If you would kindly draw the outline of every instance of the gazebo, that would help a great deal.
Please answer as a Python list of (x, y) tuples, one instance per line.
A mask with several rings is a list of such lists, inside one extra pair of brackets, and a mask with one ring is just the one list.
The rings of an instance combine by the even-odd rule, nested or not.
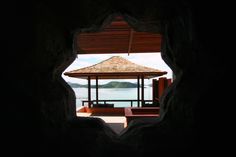
[[(86, 79), (88, 80), (88, 104), (90, 108), (91, 102), (91, 79), (95, 79), (96, 81), (96, 101), (98, 104), (98, 79), (137, 79), (137, 96), (138, 108), (140, 105), (140, 100), (144, 105), (144, 79), (148, 79), (160, 76), (161, 76), (168, 73), (167, 72), (152, 68), (136, 64), (126, 59), (119, 56), (114, 56), (110, 58), (94, 65), (79, 69), (67, 72), (63, 74), (71, 77)], [(141, 80), (141, 100), (140, 97), (140, 78)]]

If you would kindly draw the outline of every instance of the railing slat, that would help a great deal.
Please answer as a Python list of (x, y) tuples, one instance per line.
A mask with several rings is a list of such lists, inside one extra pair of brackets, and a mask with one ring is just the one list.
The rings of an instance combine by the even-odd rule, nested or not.
[[(130, 102), (130, 106), (133, 107), (133, 102), (138, 102), (138, 100), (137, 100), (133, 99), (122, 99), (120, 100), (98, 100), (98, 103), (99, 102), (103, 102), (105, 104), (108, 102)], [(91, 104), (91, 101), (93, 105), (96, 101), (97, 102), (96, 100), (90, 100), (92, 101), (85, 100), (82, 101), (82, 106), (84, 106), (86, 102), (87, 103), (89, 104), (89, 101)], [(152, 100), (144, 100), (144, 103), (148, 102), (152, 102), (154, 105), (154, 101)], [(139, 100), (140, 102), (141, 101), (143, 100)]]

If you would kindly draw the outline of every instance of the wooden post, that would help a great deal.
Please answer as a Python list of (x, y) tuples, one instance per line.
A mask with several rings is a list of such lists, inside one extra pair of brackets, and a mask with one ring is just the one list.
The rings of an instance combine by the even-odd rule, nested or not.
[(153, 87), (152, 92), (153, 90), (153, 105), (155, 106), (159, 104), (159, 90), (158, 86), (159, 82), (157, 79), (153, 79), (152, 89)]
[(155, 103), (155, 99), (157, 94), (156, 90), (157, 92), (156, 85), (157, 80), (155, 79), (153, 79), (152, 82), (152, 92), (153, 104)]
[(163, 92), (165, 89), (165, 84), (166, 80), (165, 82), (166, 78), (165, 77), (161, 77), (160, 79), (159, 77), (158, 84), (158, 95), (159, 93), (158, 97), (160, 98), (163, 93)]
[(140, 106), (140, 76), (138, 76), (137, 79), (137, 104), (139, 108)]
[(142, 101), (142, 106), (144, 106), (144, 76), (142, 74), (141, 80), (141, 84), (142, 88), (141, 93), (142, 99), (141, 97)]
[(88, 106), (90, 109), (91, 105), (91, 79), (89, 75), (88, 77)]
[(168, 85), (168, 86), (172, 83), (171, 80), (172, 79), (167, 79)]
[(96, 103), (98, 106), (98, 76), (96, 76)]

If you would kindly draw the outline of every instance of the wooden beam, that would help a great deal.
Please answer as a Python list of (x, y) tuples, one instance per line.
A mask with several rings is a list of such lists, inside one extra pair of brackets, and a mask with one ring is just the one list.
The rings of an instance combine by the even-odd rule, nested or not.
[(132, 45), (133, 35), (133, 29), (131, 29), (130, 32), (129, 40), (128, 51), (128, 56), (130, 54)]
[(87, 33), (83, 33), (79, 34), (76, 38), (75, 44), (75, 48), (79, 55), (80, 54), (96, 54), (127, 53), (128, 51), (128, 55), (132, 50), (132, 53), (141, 53), (148, 52), (148, 53), (152, 52), (156, 53), (161, 51), (161, 35), (159, 34), (150, 33), (146, 32), (137, 32), (132, 29), (132, 28), (124, 26), (126, 27), (124, 28), (117, 28), (105, 29), (101, 32)]
[(102, 31), (98, 32), (83, 32), (77, 35), (75, 41), (75, 48), (79, 54), (103, 54), (110, 53), (108, 54), (115, 53), (127, 53), (128, 50), (128, 55), (132, 50), (132, 53), (155, 52), (160, 52), (161, 48), (161, 34), (146, 32), (137, 32), (125, 21), (123, 17), (119, 17), (117, 16), (112, 22), (104, 27)]

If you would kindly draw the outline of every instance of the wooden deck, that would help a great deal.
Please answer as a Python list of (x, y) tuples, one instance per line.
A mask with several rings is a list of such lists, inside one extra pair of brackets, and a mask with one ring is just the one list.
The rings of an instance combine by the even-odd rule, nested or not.
[(80, 117), (84, 117), (99, 118), (103, 120), (118, 134), (127, 126), (126, 120), (124, 112), (124, 108), (95, 108), (81, 107), (81, 108), (77, 110), (77, 116)]
[(118, 134), (128, 125), (131, 120), (139, 118), (155, 117), (159, 117), (159, 112), (160, 108), (158, 107), (141, 107), (143, 108), (137, 107), (117, 108), (95, 108), (81, 107), (81, 108), (77, 110), (77, 116), (80, 117), (89, 117), (100, 118), (106, 122), (114, 131)]
[(136, 107), (131, 108), (133, 107), (129, 107), (124, 109), (125, 111), (125, 115), (127, 123), (127, 125), (128, 125), (130, 121), (134, 119), (141, 118), (159, 117), (159, 112), (160, 108), (158, 107), (144, 107), (140, 108)]

